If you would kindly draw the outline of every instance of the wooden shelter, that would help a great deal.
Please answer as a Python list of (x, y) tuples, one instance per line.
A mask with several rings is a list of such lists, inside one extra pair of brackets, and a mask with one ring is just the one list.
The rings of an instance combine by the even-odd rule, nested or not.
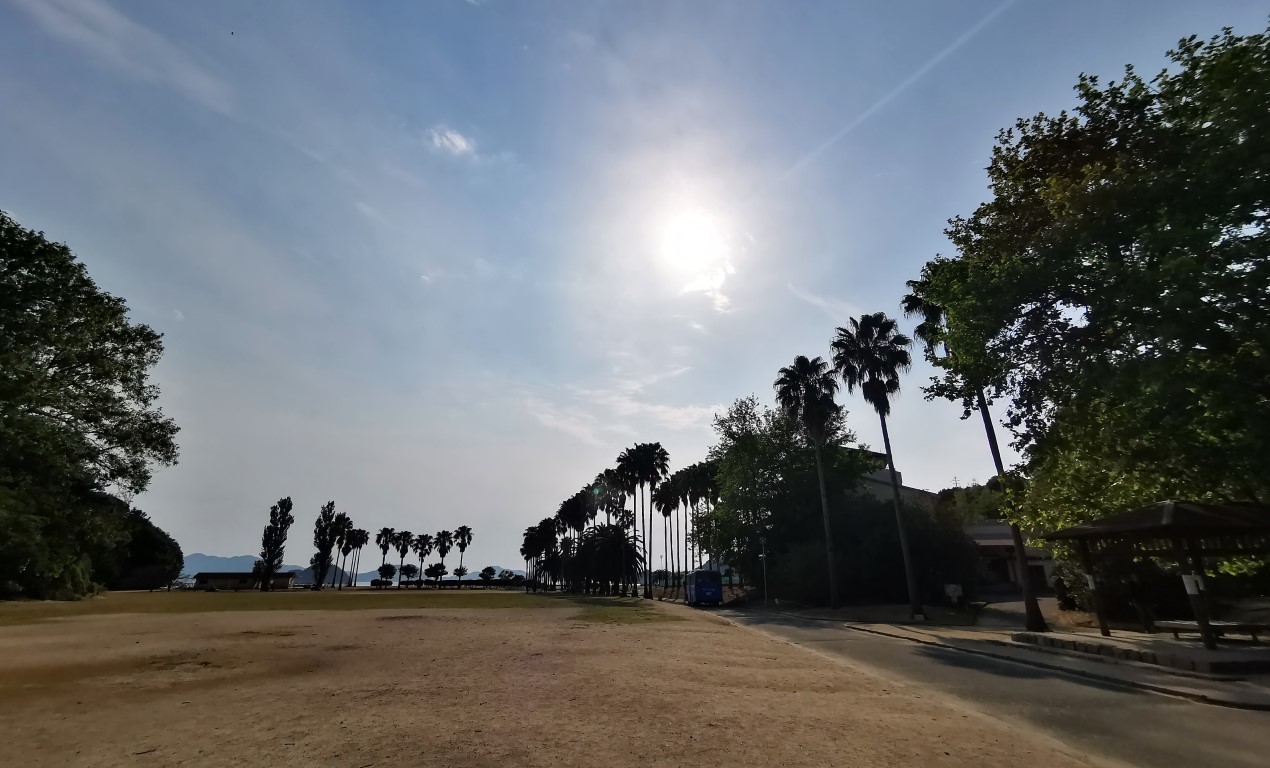
[(1041, 537), (1046, 540), (1071, 542), (1080, 558), (1086, 576), (1101, 634), (1110, 635), (1094, 569), (1094, 562), (1116, 558), (1148, 557), (1177, 563), (1204, 645), (1211, 649), (1216, 647), (1215, 633), (1210, 623), (1211, 605), (1203, 577), (1203, 558), (1219, 558), (1270, 553), (1270, 508), (1243, 504), (1211, 504), (1175, 501), (1163, 501), (1134, 510), (1057, 531)]

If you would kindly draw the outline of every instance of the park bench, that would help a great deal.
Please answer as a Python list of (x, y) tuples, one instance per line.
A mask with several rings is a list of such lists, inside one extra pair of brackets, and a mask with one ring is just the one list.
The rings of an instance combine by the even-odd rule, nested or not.
[[(1214, 634), (1219, 637), (1228, 634), (1245, 634), (1250, 635), (1254, 642), (1258, 641), (1258, 634), (1265, 632), (1270, 632), (1270, 625), (1246, 622), (1218, 621), (1211, 621), (1210, 626)], [(1155, 622), (1155, 629), (1171, 632), (1176, 639), (1182, 632), (1199, 634), (1200, 630), (1197, 621), (1169, 620)]]

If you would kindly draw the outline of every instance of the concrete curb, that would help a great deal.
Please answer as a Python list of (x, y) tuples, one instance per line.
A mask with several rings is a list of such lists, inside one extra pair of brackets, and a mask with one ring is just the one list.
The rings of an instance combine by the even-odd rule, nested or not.
[[(886, 632), (873, 628), (868, 628), (844, 622), (843, 626), (848, 629), (880, 636), (1006, 661), (1090, 679), (1118, 686), (1143, 690), (1211, 705), (1258, 711), (1270, 711), (1270, 702), (1252, 702), (1226, 698), (1103, 674), (1091, 670), (1075, 669), (1061, 665), (1048, 663), (1039, 659), (1021, 659), (1016, 656), (979, 649), (968, 648), (939, 641)], [(986, 644), (999, 645), (1008, 648), (1003, 641), (981, 640)], [(1033, 647), (1037, 652), (1044, 653), (1044, 651)]]

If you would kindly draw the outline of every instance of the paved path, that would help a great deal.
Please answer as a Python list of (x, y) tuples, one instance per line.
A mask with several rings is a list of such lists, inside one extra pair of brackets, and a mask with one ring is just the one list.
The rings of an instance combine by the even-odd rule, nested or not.
[(1075, 751), (1116, 760), (1129, 765), (1168, 768), (1233, 768), (1270, 766), (1270, 713), (1219, 707), (1121, 687), (1012, 662), (852, 630), (839, 623), (725, 610), (721, 614), (739, 623), (915, 686), (939, 691), (988, 716), (1038, 730)]

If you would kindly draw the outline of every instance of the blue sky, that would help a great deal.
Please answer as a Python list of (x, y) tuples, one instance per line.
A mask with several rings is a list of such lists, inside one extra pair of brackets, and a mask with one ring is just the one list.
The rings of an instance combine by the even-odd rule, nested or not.
[[(249, 2), (175, 3), (92, 0), (0, 0), (0, 209), (72, 246), (104, 288), (127, 297), (136, 318), (164, 332), (168, 351), (157, 371), (164, 408), (181, 424), (181, 464), (162, 471), (137, 503), (190, 550), (230, 555), (255, 551), (271, 501), (290, 494), (298, 505), (288, 562), (304, 561), (317, 506), (332, 498), (364, 528), (475, 528), (471, 563), (515, 565), (520, 534), (636, 441), (661, 440), (676, 467), (704, 458), (711, 415), (740, 395), (769, 397), (776, 370), (797, 354), (826, 355), (835, 324), (864, 310), (896, 313), (904, 285), (932, 255), (947, 250), (943, 222), (985, 199), (985, 167), (995, 134), (1019, 117), (1070, 107), (1079, 72), (1116, 77), (1127, 62), (1153, 73), (1179, 37), (1264, 29), (1264, 2), (1066, 2), (975, 0), (869, 2)], [(992, 475), (981, 427), (952, 404), (924, 402), (919, 387), (930, 373), (918, 365), (892, 411), (895, 459), (908, 484), (935, 490)], [(857, 396), (845, 399), (860, 440), (880, 444), (878, 423)]]

